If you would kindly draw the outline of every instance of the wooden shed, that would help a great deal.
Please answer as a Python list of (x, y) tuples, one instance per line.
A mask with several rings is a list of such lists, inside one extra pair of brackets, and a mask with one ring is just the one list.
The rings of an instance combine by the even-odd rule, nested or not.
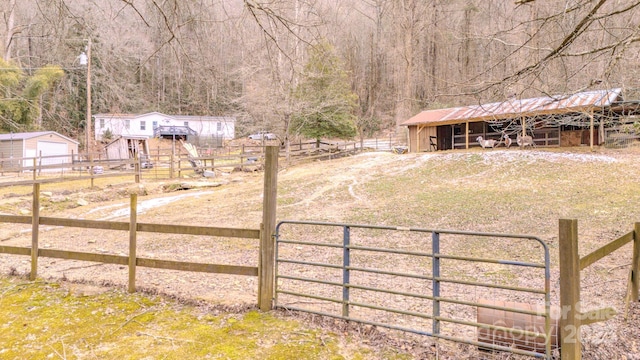
[(33, 162), (33, 158), (39, 157), (38, 163), (41, 165), (47, 165), (67, 163), (71, 163), (73, 156), (78, 154), (78, 148), (79, 142), (53, 131), (44, 131), (40, 132), (10, 133), (4, 134), (0, 134), (0, 158), (2, 158), (2, 167), (31, 166)]
[(108, 160), (132, 159), (136, 158), (143, 159), (149, 159), (149, 139), (144, 136), (120, 136), (106, 145), (105, 148), (106, 155)]
[(474, 146), (480, 146), (477, 139), (501, 141), (507, 135), (515, 144), (516, 136), (531, 136), (535, 146), (541, 147), (591, 145), (598, 145), (604, 141), (605, 127), (615, 123), (624, 113), (616, 110), (623, 102), (620, 88), (604, 90), (595, 90), (566, 95), (521, 99), (511, 98), (501, 102), (442, 109), (426, 110), (401, 123), (409, 129), (409, 152), (417, 152), (456, 149), (467, 149)]

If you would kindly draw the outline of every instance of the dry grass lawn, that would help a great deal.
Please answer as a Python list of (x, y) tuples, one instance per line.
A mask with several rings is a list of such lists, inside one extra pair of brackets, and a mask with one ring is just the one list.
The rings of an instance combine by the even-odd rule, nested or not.
[[(552, 302), (558, 303), (558, 218), (574, 218), (579, 220), (580, 255), (584, 255), (627, 232), (640, 220), (640, 165), (638, 149), (612, 150), (602, 149), (592, 152), (585, 148), (543, 150), (478, 150), (396, 155), (387, 153), (365, 153), (341, 159), (284, 167), (279, 173), (277, 219), (322, 221), (536, 235), (550, 247), (552, 274)], [(262, 173), (232, 173), (208, 181), (220, 183), (219, 187), (168, 193), (163, 192), (170, 181), (143, 180), (142, 189), (130, 183), (130, 179), (106, 179), (93, 189), (87, 189), (88, 181), (72, 184), (45, 184), (40, 191), (53, 193), (42, 201), (41, 216), (126, 220), (126, 212), (117, 212), (128, 205), (128, 192), (139, 192), (139, 222), (220, 226), (258, 229), (261, 219)], [(640, 334), (637, 323), (640, 311), (637, 303), (625, 308), (626, 286), (632, 247), (628, 245), (584, 271), (582, 275), (583, 308), (614, 307), (620, 314), (613, 320), (583, 328), (586, 358), (637, 358)], [(218, 276), (139, 269), (138, 287), (150, 293), (158, 293), (202, 303), (229, 306), (256, 303), (257, 279), (232, 276)], [(257, 245), (255, 241), (149, 234), (140, 234), (138, 256), (145, 257), (256, 266), (257, 262)], [(116, 266), (41, 259), (39, 273), (44, 279), (125, 288), (127, 279), (126, 269)], [(44, 247), (118, 254), (127, 253), (127, 234), (52, 227), (41, 233), (40, 242)], [(1, 188), (0, 212), (19, 215), (29, 209), (31, 188)], [(29, 226), (3, 225), (0, 231), (0, 245), (30, 246)], [(29, 270), (28, 258), (1, 255), (0, 273), (26, 274)], [(402, 348), (416, 358), (432, 356), (431, 339), (412, 340), (413, 345)], [(442, 358), (458, 358), (466, 356), (456, 345), (439, 343)], [(518, 282), (509, 272), (482, 270), (482, 277)], [(360, 355), (344, 352), (345, 358), (389, 358), (389, 352)], [(458, 245), (451, 247), (480, 256), (491, 249)], [(468, 268), (460, 267), (457, 276), (473, 276)], [(78, 198), (88, 199), (89, 205), (77, 206)], [(400, 246), (411, 247), (398, 238)]]

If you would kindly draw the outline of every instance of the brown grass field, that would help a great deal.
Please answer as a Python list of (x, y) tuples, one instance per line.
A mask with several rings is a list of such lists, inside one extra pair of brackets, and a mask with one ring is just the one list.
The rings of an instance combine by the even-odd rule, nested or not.
[[(282, 168), (278, 175), (278, 220), (304, 220), (532, 235), (541, 238), (550, 248), (552, 303), (558, 304), (558, 219), (578, 219), (581, 256), (632, 230), (635, 222), (640, 222), (640, 150), (636, 148), (618, 150), (575, 148), (542, 150), (477, 150), (397, 155), (380, 152), (364, 153), (336, 160), (315, 162)], [(220, 183), (219, 187), (165, 193), (171, 183), (196, 179), (165, 180), (143, 179), (141, 186), (132, 184), (132, 179), (108, 178), (97, 182), (92, 190), (87, 181), (61, 184), (43, 184), (41, 191), (52, 193), (42, 200), (41, 216), (127, 221), (128, 193), (139, 192), (138, 222), (216, 226), (259, 229), (261, 218), (262, 172), (221, 174), (208, 182)], [(619, 313), (613, 320), (583, 327), (584, 359), (640, 359), (640, 304), (625, 304), (631, 257), (631, 245), (627, 245), (582, 272), (583, 309), (613, 307)], [(257, 279), (237, 276), (218, 276), (139, 268), (137, 286), (147, 292), (218, 306), (249, 308), (256, 303)], [(139, 234), (138, 256), (153, 258), (255, 266), (257, 262), (257, 241), (150, 234)], [(39, 264), (39, 275), (45, 279), (72, 284), (77, 288), (126, 288), (127, 273), (124, 267), (41, 258)], [(128, 247), (127, 233), (49, 227), (40, 234), (40, 247), (126, 255)], [(412, 358), (445, 358), (475, 358), (479, 355), (466, 346), (393, 332), (376, 332), (375, 339), (385, 346), (400, 346), (397, 350)], [(451, 238), (446, 246), (451, 253), (482, 257), (497, 256), (538, 256), (537, 250), (521, 245)], [(539, 276), (518, 274), (499, 268), (461, 265), (447, 267), (448, 274), (465, 279), (484, 279), (522, 286), (539, 283)], [(7, 214), (27, 214), (30, 208), (30, 187), (0, 188), (0, 212)], [(420, 249), (420, 238), (398, 234), (363, 234), (357, 239), (365, 244)], [(30, 227), (5, 224), (0, 229), (0, 245), (30, 246)], [(0, 274), (25, 274), (30, 271), (28, 258), (0, 254)], [(412, 271), (430, 264), (371, 257), (360, 260), (399, 271)], [(471, 295), (475, 299), (500, 297), (521, 302), (540, 301), (506, 295), (498, 291), (475, 289)], [(282, 313), (303, 320), (309, 326), (340, 327), (330, 320)], [(285, 254), (298, 258), (318, 256), (295, 246)], [(396, 358), (374, 352), (361, 358)], [(420, 309), (421, 304), (397, 303), (399, 307)], [(401, 284), (409, 290), (424, 286), (417, 282)], [(452, 288), (452, 297), (466, 290)], [(485, 355), (494, 358), (509, 358), (503, 354)], [(78, 199), (88, 200), (89, 205), (79, 206)]]

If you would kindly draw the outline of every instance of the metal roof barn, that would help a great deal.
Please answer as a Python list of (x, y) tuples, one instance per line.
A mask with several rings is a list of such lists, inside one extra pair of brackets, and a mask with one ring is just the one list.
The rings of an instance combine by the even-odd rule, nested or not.
[(578, 112), (588, 112), (607, 107), (617, 101), (621, 100), (621, 88), (606, 90), (597, 90), (577, 93), (570, 95), (561, 95), (524, 99), (511, 99), (501, 102), (442, 109), (430, 110), (423, 111), (402, 123), (405, 126), (423, 124), (437, 125), (452, 124), (468, 121), (501, 120), (542, 115)]
[(525, 99), (512, 98), (499, 102), (423, 111), (400, 124), (409, 128), (409, 148), (411, 152), (457, 149), (467, 149), (473, 146), (489, 144), (491, 148), (512, 144), (512, 137), (532, 138), (526, 142), (533, 146), (570, 146), (599, 144), (604, 141), (604, 117), (606, 112), (612, 110), (612, 105), (623, 103), (621, 88), (586, 91), (573, 94), (548, 96)]

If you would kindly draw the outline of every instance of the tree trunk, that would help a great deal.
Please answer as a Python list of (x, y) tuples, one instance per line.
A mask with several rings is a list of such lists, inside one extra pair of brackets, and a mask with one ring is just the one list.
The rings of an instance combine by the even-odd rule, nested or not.
[(11, 58), (11, 50), (13, 43), (13, 36), (15, 32), (14, 26), (15, 22), (15, 14), (16, 0), (9, 0), (9, 6), (7, 20), (7, 29), (6, 38), (4, 46), (4, 60), (8, 62)]

